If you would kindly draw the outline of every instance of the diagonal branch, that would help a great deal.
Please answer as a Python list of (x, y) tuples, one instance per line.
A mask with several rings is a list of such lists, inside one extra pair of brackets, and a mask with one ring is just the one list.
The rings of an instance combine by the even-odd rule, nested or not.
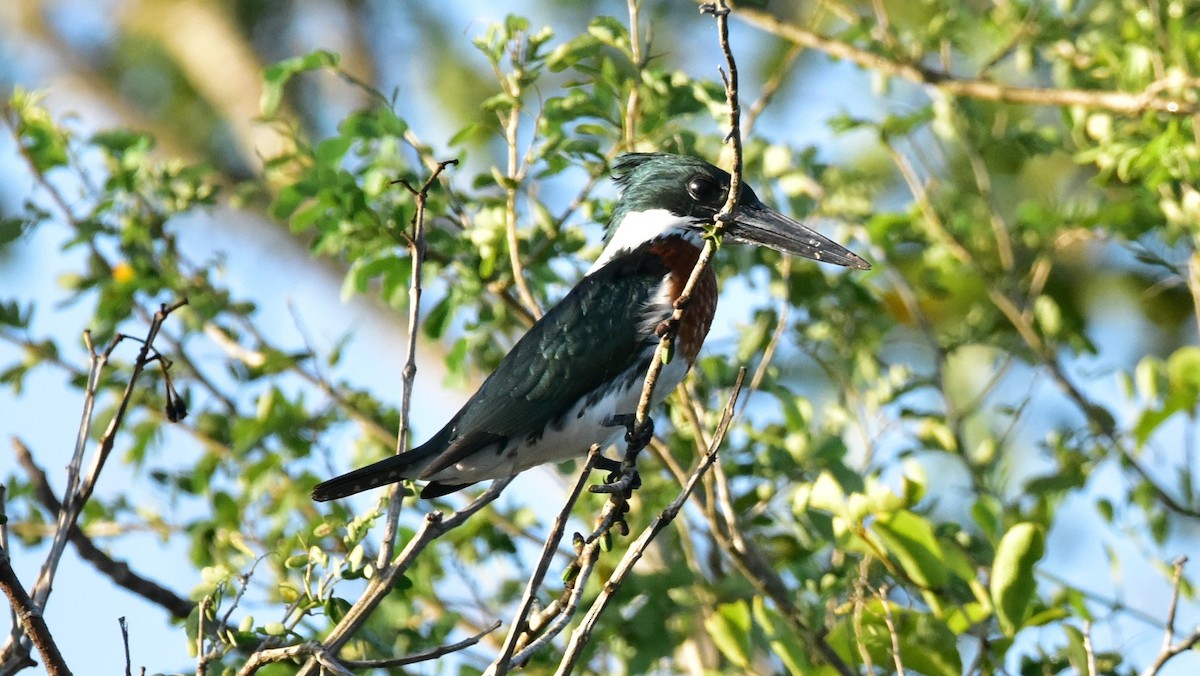
[[(135, 573), (126, 562), (114, 559), (99, 548), (76, 524), (72, 524), (68, 533), (68, 539), (75, 548), (80, 557), (90, 563), (99, 571), (110, 578), (114, 583), (160, 606), (169, 612), (174, 619), (186, 619), (196, 604), (151, 580)], [(36, 499), (51, 513), (59, 513), (63, 506), (55, 496), (45, 473), (36, 463), (29, 450), (20, 439), (15, 437), (11, 440), (18, 464), (24, 469), (33, 488)]]
[[(447, 532), (462, 525), (468, 518), (496, 499), (513, 478), (495, 480), (491, 486), (465, 507), (447, 516), (437, 511), (427, 513), (421, 526), (394, 560), (386, 567), (381, 568), (369, 581), (366, 589), (342, 619), (322, 642), (323, 650), (331, 655), (336, 655), (379, 605), (395, 584), (411, 566), (422, 551)], [(315, 657), (308, 661), (298, 673), (301, 676), (315, 676), (323, 667)]]
[(562, 657), (556, 674), (565, 675), (572, 673), (584, 646), (589, 641), (594, 624), (630, 573), (633, 567), (643, 556), (650, 542), (673, 521), (704, 475), (716, 463), (717, 455), (732, 421), (734, 409), (745, 377), (745, 368), (741, 367), (719, 424), (707, 451), (679, 494), (645, 529), (639, 537), (629, 548), (612, 573), (578, 627), (574, 631), (567, 649)]
[[(83, 457), (101, 371), (118, 344), (125, 336), (117, 334), (104, 351), (99, 353), (94, 348), (88, 333), (83, 334), (91, 360), (85, 392), (84, 408), (76, 444), (68, 469), (68, 481), (51, 544), (36, 581), (29, 595), (32, 606), (40, 613), (45, 607), (52, 589), (53, 582), (71, 530), (94, 490), (105, 463), (114, 448), (116, 438), (132, 401), (139, 376), (149, 363), (159, 358), (157, 354), (152, 355), (152, 345), (164, 322), (171, 313), (188, 303), (186, 297), (170, 305), (162, 304), (152, 320), (115, 413), (99, 442), (88, 473), (80, 480)], [(28, 642), (34, 638), (15, 628), (0, 651), (0, 664), (6, 663), (15, 655), (27, 650)]]
[(822, 52), (831, 57), (852, 62), (864, 69), (930, 87), (946, 94), (984, 100), (1022, 104), (1053, 106), (1075, 106), (1092, 109), (1101, 109), (1120, 114), (1135, 115), (1150, 111), (1179, 115), (1192, 115), (1200, 110), (1198, 102), (1159, 96), (1163, 90), (1175, 88), (1196, 88), (1200, 82), (1199, 78), (1182, 76), (1155, 81), (1140, 92), (1032, 87), (1012, 85), (979, 79), (958, 77), (943, 70), (915, 63), (901, 62), (842, 41), (812, 32), (755, 7), (738, 3), (737, 15), (753, 26), (807, 48)]
[(541, 585), (557, 550), (558, 544), (561, 540), (572, 509), (580, 496), (600, 453), (600, 445), (593, 445), (589, 453), (588, 458), (573, 488), (556, 518), (545, 541), (541, 555), (533, 574), (529, 579), (517, 613), (510, 625), (509, 632), (500, 654), (493, 663), (488, 671), (496, 676), (504, 676), (508, 671), (511, 664), (511, 658), (519, 640), (528, 628), (526, 619), (531, 609), (538, 589)]
[[(0, 549), (0, 587), (8, 598), (20, 626), (41, 655), (47, 672), (50, 676), (68, 675), (72, 673), (68, 667), (52, 636), (41, 612), (41, 608), (37, 607), (18, 579), (11, 565), (7, 549)], [(5, 664), (14, 670), (27, 666), (35, 666), (27, 652), (22, 650), (18, 641), (18, 649), (9, 654)]]

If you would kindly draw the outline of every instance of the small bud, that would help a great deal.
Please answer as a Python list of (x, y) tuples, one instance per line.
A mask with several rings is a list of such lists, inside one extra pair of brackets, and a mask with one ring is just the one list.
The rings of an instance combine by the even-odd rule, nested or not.
[(576, 561), (572, 561), (563, 572), (562, 577), (562, 581), (567, 584), (568, 584), (574, 581), (580, 571), (580, 564)]
[(185, 402), (177, 395), (172, 396), (169, 391), (165, 408), (165, 414), (168, 420), (173, 423), (177, 423), (183, 420), (188, 414), (187, 408)]

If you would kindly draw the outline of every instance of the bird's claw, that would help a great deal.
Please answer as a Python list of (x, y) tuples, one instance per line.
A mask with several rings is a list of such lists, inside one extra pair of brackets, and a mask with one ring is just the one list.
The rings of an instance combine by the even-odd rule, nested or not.
[(668, 335), (674, 336), (679, 321), (672, 317), (658, 323), (655, 328), (655, 333), (656, 337), (661, 338)]
[(632, 492), (641, 487), (641, 479), (636, 467), (637, 454), (653, 439), (654, 429), (653, 420), (648, 417), (638, 424), (636, 416), (629, 414), (615, 414), (604, 420), (604, 426), (622, 426), (626, 428), (625, 440), (629, 443), (622, 461), (618, 461), (600, 456), (595, 462), (595, 467), (609, 472), (604, 484), (589, 487), (590, 492), (610, 495), (613, 502), (617, 503), (620, 510), (628, 511), (627, 500), (632, 497)]
[(612, 473), (618, 472), (621, 469), (622, 461), (606, 457), (602, 455), (598, 455), (593, 465), (595, 469)]
[(652, 418), (646, 417), (639, 426), (635, 414), (614, 414), (605, 419), (603, 424), (608, 427), (621, 426), (626, 428), (625, 440), (629, 445), (628, 452), (636, 453), (647, 446), (654, 435), (654, 423)]
[(618, 470), (608, 475), (605, 483), (589, 487), (589, 492), (601, 494), (618, 495), (626, 499), (630, 498), (633, 491), (641, 487), (640, 476), (635, 467), (627, 471), (623, 464)]

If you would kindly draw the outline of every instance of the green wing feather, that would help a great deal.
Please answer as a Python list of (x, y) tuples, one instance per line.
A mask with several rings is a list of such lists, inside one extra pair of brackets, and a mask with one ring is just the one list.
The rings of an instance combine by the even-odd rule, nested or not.
[(652, 328), (671, 311), (658, 300), (659, 289), (669, 270), (650, 252), (637, 252), (613, 262), (585, 278), (523, 336), (464, 407), (435, 438), (449, 439), (446, 448), (421, 474), (426, 478), (460, 461), (484, 447), (515, 436), (535, 434), (568, 413), (579, 399), (630, 369), (657, 341)]

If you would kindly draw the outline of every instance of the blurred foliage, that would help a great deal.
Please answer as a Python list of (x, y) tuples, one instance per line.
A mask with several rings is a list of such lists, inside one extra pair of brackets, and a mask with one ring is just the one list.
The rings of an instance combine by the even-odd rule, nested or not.
[[(1200, 517), (1195, 458), (1200, 365), (1195, 309), (1200, 288), (1200, 146), (1195, 115), (1115, 112), (1102, 105), (1049, 108), (915, 91), (882, 66), (860, 105), (829, 121), (829, 134), (852, 140), (857, 152), (836, 158), (755, 126), (746, 137), (746, 179), (786, 210), (821, 218), (854, 241), (874, 266), (869, 273), (848, 273), (758, 249), (724, 248), (715, 263), (720, 278), (752, 280), (738, 300), (749, 308), (735, 341), (711, 341), (687, 386), (700, 412), (674, 397), (657, 417), (670, 464), (688, 468), (697, 457), (697, 423), (711, 431), (739, 366), (778, 348), (720, 458), (726, 479), (709, 479), (692, 512), (661, 536), (653, 558), (621, 590), (624, 606), (600, 621), (589, 670), (619, 673), (680, 670), (691, 659), (713, 672), (830, 673), (795, 629), (794, 611), (858, 671), (1061, 673), (1086, 671), (1088, 637), (1101, 673), (1131, 673), (1147, 666), (1082, 632), (1093, 620), (1126, 618), (1125, 604), (1039, 573), (1068, 498), (1084, 498), (1107, 523), (1104, 539), (1143, 551), (1170, 580), (1170, 562)], [(282, 131), (290, 144), (247, 181), (230, 165), (160, 159), (152, 136), (124, 129), (83, 136), (47, 112), (34, 92), (14, 91), (3, 113), (38, 189), (21, 210), (0, 221), (0, 247), (38, 228), (63, 231), (62, 302), (86, 306), (97, 344), (141, 324), (160, 303), (188, 297), (159, 344), (192, 415), (166, 430), (162, 374), (150, 372), (117, 449), (149, 491), (192, 506), (164, 536), (186, 542), (191, 566), (167, 583), (205, 603), (205, 624), (230, 623), (215, 639), (227, 650), (212, 669), (235, 670), (255, 648), (318, 639), (344, 614), (373, 568), (381, 515), (311, 503), (307, 491), (328, 471), (379, 459), (392, 450), (399, 411), (337, 375), (343, 342), (328, 355), (282, 345), (258, 319), (255, 305), (224, 285), (220, 261), (195, 260), (177, 245), (176, 232), (217, 207), (261, 210), (307, 243), (315, 260), (345, 267), (344, 295), (365, 294), (398, 313), (407, 307), (413, 196), (394, 182), (421, 183), (438, 159), (462, 159), (430, 192), (422, 332), (446, 345), (446, 364), (457, 379), (492, 369), (534, 314), (520, 284), (545, 308), (581, 277), (613, 202), (603, 177), (619, 152), (654, 149), (721, 157), (725, 107), (721, 83), (682, 67), (716, 40), (709, 32), (668, 36), (679, 14), (643, 15), (638, 38), (606, 5), (566, 36), (519, 16), (476, 31), (475, 54), (428, 66), (468, 68), (449, 77), (478, 85), (445, 114), (457, 130), (437, 142), (418, 135), (435, 124), (405, 117), (404, 97), (371, 89), (331, 50), (280, 60), (265, 69), (261, 121)], [(1181, 2), (962, 3), (936, 0), (807, 6), (783, 17), (897, 64), (937, 65), (958, 76), (1048, 87), (1139, 92), (1196, 103), (1200, 53), (1200, 8)], [(425, 553), (341, 655), (347, 659), (404, 655), (451, 642), (513, 608), (544, 527), (528, 508), (506, 507), (478, 515)], [(37, 334), (38, 305), (16, 288), (0, 297), (0, 337), (24, 351), (0, 376), (15, 395), (36, 369), (60, 369), (82, 388), (84, 367), (61, 360), (63, 337)], [(792, 610), (772, 602), (714, 534), (723, 508), (791, 593)], [(38, 545), (54, 517), (35, 501), (26, 477), (7, 468), (10, 526), (26, 546)], [(324, 131), (297, 93), (332, 73), (364, 103)], [(631, 524), (636, 532), (677, 494), (677, 481), (648, 457)], [(165, 517), (133, 495), (90, 503), (81, 521), (160, 524)], [(760, 50), (761, 80), (815, 81), (774, 41)], [(100, 408), (114, 406), (131, 365), (116, 358), (100, 383)], [(182, 471), (166, 457), (168, 440), (191, 436), (199, 455)], [(486, 642), (443, 669), (469, 672), (488, 664), (497, 646)], [(269, 3), (240, 3), (238, 15), (248, 35), (272, 14)], [(1112, 330), (1139, 352), (1134, 358), (1111, 354)], [(216, 367), (193, 356), (215, 342), (226, 358)], [(529, 668), (541, 674), (557, 662), (553, 648), (535, 657)], [(603, 575), (629, 543), (620, 539), (599, 564)], [(601, 503), (585, 497), (575, 515), (586, 523)], [(420, 517), (406, 512), (399, 540), (411, 539)], [(179, 639), (195, 646), (198, 609)], [(513, 222), (520, 270), (511, 264), (508, 236)], [(1089, 480), (1103, 469), (1120, 478), (1101, 487)], [(192, 96), (172, 68), (173, 96)]]

